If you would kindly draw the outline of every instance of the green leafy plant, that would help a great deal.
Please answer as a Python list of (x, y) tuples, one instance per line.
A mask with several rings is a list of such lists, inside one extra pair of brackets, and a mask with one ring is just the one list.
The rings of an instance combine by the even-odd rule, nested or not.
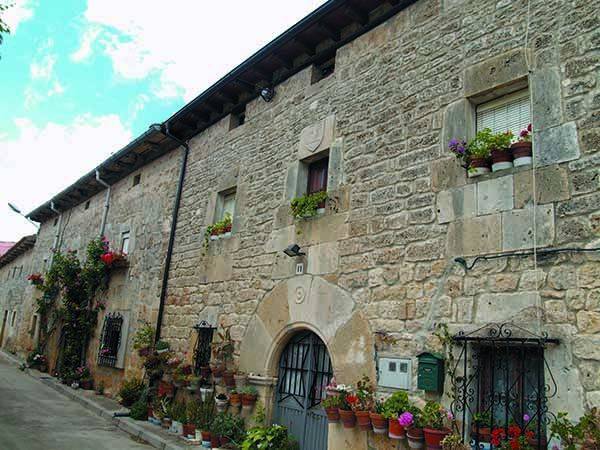
[(342, 396), (338, 395), (334, 395), (328, 397), (323, 400), (322, 400), (321, 404), (324, 409), (327, 408), (338, 408), (342, 407), (344, 402), (343, 401)]
[(462, 437), (458, 434), (454, 433), (445, 437), (441, 442), (442, 450), (469, 450), (472, 448), (464, 443)]
[(253, 386), (246, 386), (239, 391), (239, 392), (244, 395), (254, 395), (254, 396), (258, 395), (258, 393), (257, 389)]
[(507, 151), (511, 144), (511, 142), (514, 136), (510, 130), (505, 132), (501, 132), (493, 134), (490, 141), (490, 151), (494, 150), (503, 151)]
[(409, 406), (409, 401), (407, 393), (404, 390), (395, 392), (383, 402), (382, 410), (382, 414), (385, 418), (390, 419), (397, 419), (399, 415), (403, 412), (408, 410)]
[(468, 143), (467, 151), (471, 158), (488, 158), (490, 155), (491, 147), (494, 142), (494, 135), (490, 128), (485, 128), (477, 133), (475, 137)]
[(228, 438), (232, 444), (239, 446), (245, 437), (245, 425), (242, 417), (226, 413), (220, 413), (213, 419), (210, 430), (212, 434), (213, 432), (216, 436)]
[(295, 218), (306, 218), (315, 216), (320, 205), (328, 199), (328, 194), (324, 191), (304, 195), (303, 196), (294, 198), (291, 202), (290, 207), (291, 214)]
[(186, 412), (187, 410), (187, 406), (185, 402), (181, 401), (173, 401), (171, 408), (171, 419), (179, 422), (183, 423), (187, 421), (187, 416)]
[(159, 340), (156, 345), (156, 350), (159, 351), (164, 350), (168, 350), (170, 347), (169, 343), (165, 341), (161, 340)]
[(422, 411), (422, 426), (433, 429), (440, 430), (447, 428), (447, 422), (449, 419), (448, 412), (439, 403), (432, 401), (428, 401), (424, 407)]
[(126, 407), (133, 405), (142, 395), (146, 389), (144, 382), (138, 378), (132, 378), (124, 381), (118, 393), (118, 394), (121, 399), (121, 404)]
[(473, 424), (478, 425), (482, 427), (490, 426), (491, 418), (491, 416), (489, 412), (480, 412), (473, 414), (472, 420)]
[(565, 450), (575, 450), (579, 448), (587, 450), (600, 450), (600, 408), (593, 408), (582, 417), (579, 422), (575, 423), (569, 420), (567, 412), (559, 412), (556, 418), (550, 427), (552, 436), (560, 439), (562, 446)]
[(287, 429), (286, 427), (279, 425), (274, 425), (269, 427), (257, 427), (249, 430), (242, 444), (242, 450), (263, 450), (267, 449), (278, 450), (299, 450), (299, 445), (294, 439), (288, 436)]
[(231, 336), (229, 328), (224, 331), (217, 332), (218, 342), (211, 343), (212, 351), (212, 355), (218, 365), (222, 365), (226, 366), (233, 361), (234, 348), (234, 344)]
[(188, 402), (186, 412), (188, 423), (193, 423), (198, 430), (207, 431), (209, 430), (214, 417), (214, 399), (211, 395), (210, 398), (206, 398), (204, 401), (200, 400), (192, 400)]
[(132, 340), (134, 349), (139, 350), (143, 348), (147, 348), (152, 347), (154, 339), (154, 329), (149, 323), (145, 322), (137, 329), (135, 334)]
[(130, 409), (130, 417), (136, 420), (146, 420), (148, 417), (148, 394), (145, 388), (138, 399), (133, 404)]
[(206, 228), (205, 233), (205, 247), (207, 246), (211, 236), (219, 236), (231, 231), (232, 227), (233, 221), (232, 217), (230, 213), (225, 213), (225, 214), (222, 220), (218, 221), (211, 225)]

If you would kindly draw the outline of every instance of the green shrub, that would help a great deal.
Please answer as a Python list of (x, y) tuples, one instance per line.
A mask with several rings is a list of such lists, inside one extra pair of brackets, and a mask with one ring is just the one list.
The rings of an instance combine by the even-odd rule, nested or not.
[(220, 437), (228, 437), (232, 443), (239, 446), (245, 437), (245, 426), (243, 417), (236, 416), (226, 413), (220, 413), (213, 420), (210, 431)]
[(148, 390), (144, 389), (140, 396), (130, 408), (130, 417), (135, 420), (147, 420), (148, 416), (148, 408), (147, 391)]
[(154, 328), (147, 323), (145, 323), (137, 329), (132, 341), (133, 343), (133, 349), (138, 350), (144, 348), (151, 347), (153, 343), (154, 339)]
[(315, 216), (319, 205), (326, 201), (328, 197), (326, 191), (316, 193), (303, 195), (303, 196), (294, 198), (291, 202), (290, 207), (291, 213), (294, 218), (303, 218)]
[(135, 402), (139, 400), (143, 393), (146, 388), (142, 379), (137, 378), (133, 378), (128, 380), (125, 380), (118, 393), (118, 394), (121, 399), (121, 404), (126, 407), (132, 406)]
[(382, 407), (382, 414), (385, 418), (389, 419), (393, 419), (398, 417), (402, 413), (408, 410), (409, 406), (408, 394), (404, 391), (397, 391), (385, 400)]
[(279, 425), (274, 425), (269, 427), (257, 427), (248, 431), (242, 445), (242, 450), (263, 450), (267, 449), (278, 450), (300, 450), (299, 445), (295, 439), (288, 436), (287, 429), (286, 427)]

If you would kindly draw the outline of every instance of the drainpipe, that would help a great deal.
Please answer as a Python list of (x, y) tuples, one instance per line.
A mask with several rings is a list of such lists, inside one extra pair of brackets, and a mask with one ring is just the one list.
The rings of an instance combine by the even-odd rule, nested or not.
[(111, 186), (100, 178), (100, 173), (98, 169), (95, 169), (95, 175), (96, 179), (102, 186), (106, 188), (104, 207), (101, 224), (100, 231), (101, 238), (104, 234), (107, 218), (108, 211), (110, 202)]
[(161, 289), (155, 336), (155, 342), (159, 341), (161, 336), (161, 332), (168, 282), (176, 231), (178, 214), (180, 205), (189, 151), (189, 146), (187, 141), (183, 141), (171, 134), (169, 128), (169, 123), (167, 122), (164, 127), (159, 124), (155, 124), (150, 127), (160, 132), (183, 147), (183, 151), (180, 168), (179, 177), (172, 215), (172, 220), (166, 256)]
[(50, 261), (50, 267), (54, 257), (55, 252), (58, 251), (59, 244), (60, 240), (60, 236), (62, 224), (62, 213), (55, 206), (54, 201), (50, 201), (50, 209), (59, 216), (58, 220), (58, 224), (57, 224), (55, 237), (53, 245), (53, 250), (51, 254)]

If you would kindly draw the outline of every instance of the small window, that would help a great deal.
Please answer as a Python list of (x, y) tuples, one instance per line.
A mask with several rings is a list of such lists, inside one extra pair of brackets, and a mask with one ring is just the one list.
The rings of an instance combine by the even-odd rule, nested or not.
[(140, 184), (141, 180), (141, 174), (137, 173), (133, 178), (132, 186), (136, 186)]
[(32, 321), (30, 331), (30, 337), (34, 337), (36, 332), (37, 326), (38, 317), (37, 314), (34, 314), (32, 318)]
[(223, 192), (219, 194), (218, 203), (217, 213), (215, 218), (215, 222), (223, 220), (228, 213), (233, 220), (235, 214), (236, 196), (236, 192), (235, 188)]
[(123, 232), (121, 236), (121, 252), (128, 254), (129, 252), (130, 232), (128, 230), (127, 232)]
[(53, 226), (57, 226), (58, 222), (58, 218), (55, 218), (53, 224)]
[(242, 111), (231, 113), (230, 118), (230, 125), (229, 129), (232, 130), (244, 124), (246, 119), (246, 113), (245, 106)]
[(105, 316), (102, 330), (98, 356), (98, 365), (110, 367), (115, 367), (117, 361), (119, 349), (121, 341), (121, 331), (123, 323), (123, 318), (121, 314), (117, 313), (110, 313)]
[(491, 129), (493, 133), (504, 132), (510, 130), (517, 138), (520, 131), (528, 126), (531, 122), (530, 99), (528, 90), (524, 90), (508, 95), (480, 105), (476, 109), (477, 124), (477, 132), (487, 128)]
[(309, 164), (308, 167), (308, 175), (307, 194), (313, 194), (319, 192), (327, 191), (327, 185), (328, 169), (329, 157), (324, 158)]
[(211, 347), (215, 328), (206, 322), (204, 320), (194, 327), (198, 334), (196, 342), (196, 347), (194, 350), (194, 370), (197, 376), (201, 373), (201, 368), (209, 366), (211, 357)]
[(311, 84), (315, 84), (331, 75), (335, 72), (335, 56), (323, 62), (313, 65), (313, 68), (311, 80)]
[(11, 326), (12, 327), (16, 326), (15, 325), (17, 313), (15, 310), (12, 315)]
[(84, 208), (86, 210), (88, 210), (90, 206), (90, 201), (88, 201), (90, 200), (86, 201)]

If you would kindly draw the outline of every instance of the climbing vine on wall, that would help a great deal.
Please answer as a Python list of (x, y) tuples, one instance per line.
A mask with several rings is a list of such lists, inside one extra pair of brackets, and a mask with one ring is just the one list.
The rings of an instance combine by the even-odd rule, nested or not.
[[(32, 274), (29, 279), (43, 294), (37, 304), (37, 311), (42, 318), (41, 323), (46, 324), (51, 316), (54, 324), (60, 324), (62, 336), (60, 358), (58, 362), (57, 370), (62, 377), (68, 379), (74, 376), (75, 369), (81, 365), (89, 339), (95, 328), (99, 310), (104, 309), (104, 304), (96, 299), (97, 294), (107, 287), (112, 259), (106, 256), (115, 253), (110, 251), (108, 241), (104, 238), (97, 238), (88, 243), (85, 261), (80, 261), (74, 251), (55, 252), (51, 266), (43, 278), (40, 274)], [(46, 334), (42, 343), (43, 348), (48, 337)]]

